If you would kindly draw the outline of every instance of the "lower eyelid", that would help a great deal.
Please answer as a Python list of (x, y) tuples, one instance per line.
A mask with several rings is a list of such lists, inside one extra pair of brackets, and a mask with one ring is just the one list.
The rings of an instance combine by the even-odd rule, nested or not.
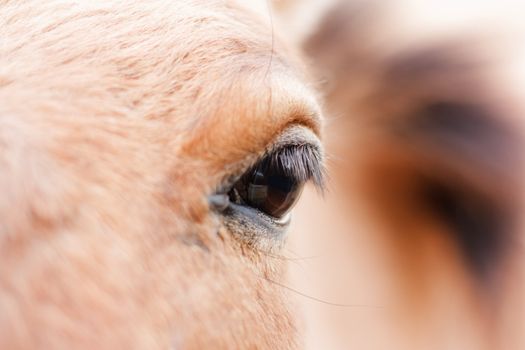
[(223, 223), (230, 232), (248, 243), (260, 248), (263, 246), (271, 248), (283, 241), (290, 221), (289, 214), (282, 218), (277, 220), (263, 214), (256, 209), (242, 205), (231, 203), (227, 209), (223, 213)]

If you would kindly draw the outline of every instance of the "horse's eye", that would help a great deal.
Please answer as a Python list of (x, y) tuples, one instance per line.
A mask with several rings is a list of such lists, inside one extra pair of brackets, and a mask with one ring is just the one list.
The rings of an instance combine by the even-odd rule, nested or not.
[(233, 189), (230, 193), (230, 199), (234, 201), (254, 208), (274, 218), (282, 218), (288, 213), (297, 201), (300, 196), (305, 182), (294, 176), (290, 169), (286, 169), (285, 164), (280, 164), (269, 159), (265, 159), (257, 165), (243, 176), (235, 185)]
[(322, 189), (323, 183), (323, 177), (322, 156), (320, 148), (314, 144), (304, 142), (297, 145), (288, 145), (268, 153), (240, 177), (228, 193), (229, 202), (247, 209), (254, 209), (281, 224), (288, 222), (288, 214), (299, 198), (305, 183), (312, 180), (315, 185)]
[(210, 209), (219, 214), (223, 224), (233, 235), (242, 239), (251, 245), (266, 249), (266, 244), (274, 244), (284, 238), (291, 219), (290, 211), (298, 200), (306, 182), (310, 181), (321, 191), (324, 187), (324, 173), (322, 149), (315, 135), (303, 127), (298, 127), (286, 131), (262, 157), (242, 173), (225, 179), (225, 183), (212, 195), (208, 197)]

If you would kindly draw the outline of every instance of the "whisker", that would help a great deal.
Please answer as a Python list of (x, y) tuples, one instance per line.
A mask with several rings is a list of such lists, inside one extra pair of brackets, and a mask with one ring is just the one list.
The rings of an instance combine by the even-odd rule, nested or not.
[(269, 61), (266, 73), (265, 74), (265, 78), (267, 78), (270, 72), (273, 61), (274, 52), (275, 46), (275, 40), (274, 25), (274, 21), (272, 7), (270, 1), (271, 0), (267, 0), (267, 6), (271, 29), (271, 48)]
[(304, 270), (304, 266), (300, 263), (311, 259), (317, 258), (315, 256), (311, 257), (301, 257), (297, 255), (294, 257), (288, 257), (283, 255), (279, 255), (275, 254), (262, 250), (259, 249), (258, 252), (268, 258), (295, 264), (303, 270)]
[(321, 303), (325, 305), (336, 307), (347, 308), (358, 308), (381, 309), (385, 309), (385, 307), (380, 305), (360, 304), (350, 304), (333, 302), (324, 300), (320, 298), (309, 295), (286, 285), (273, 280), (267, 277), (258, 275), (258, 277), (287, 290), (303, 297), (310, 300)]

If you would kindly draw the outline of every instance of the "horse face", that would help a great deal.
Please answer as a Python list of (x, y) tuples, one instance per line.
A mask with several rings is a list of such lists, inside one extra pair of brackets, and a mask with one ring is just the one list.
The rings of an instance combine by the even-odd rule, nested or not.
[(272, 255), (283, 243), (291, 209), (308, 179), (322, 183), (322, 150), (319, 142), (320, 114), (314, 98), (305, 85), (295, 56), (272, 30), (267, 13), (259, 13), (236, 2), (153, 1), (136, 3), (112, 2), (23, 1), (0, 4), (2, 35), (0, 86), (0, 186), (3, 194), (0, 200), (0, 348), (252, 348), (292, 348), (295, 326), (278, 282), (284, 268)]

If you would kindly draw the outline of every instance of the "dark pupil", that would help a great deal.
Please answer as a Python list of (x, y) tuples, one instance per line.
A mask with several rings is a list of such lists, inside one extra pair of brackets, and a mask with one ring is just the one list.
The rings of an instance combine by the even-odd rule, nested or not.
[(292, 207), (298, 199), (304, 184), (297, 181), (293, 178), (284, 174), (279, 167), (265, 166), (260, 166), (247, 175), (242, 183), (244, 184), (244, 190), (240, 192), (243, 199), (247, 204), (273, 217), (279, 218), (285, 215)]

